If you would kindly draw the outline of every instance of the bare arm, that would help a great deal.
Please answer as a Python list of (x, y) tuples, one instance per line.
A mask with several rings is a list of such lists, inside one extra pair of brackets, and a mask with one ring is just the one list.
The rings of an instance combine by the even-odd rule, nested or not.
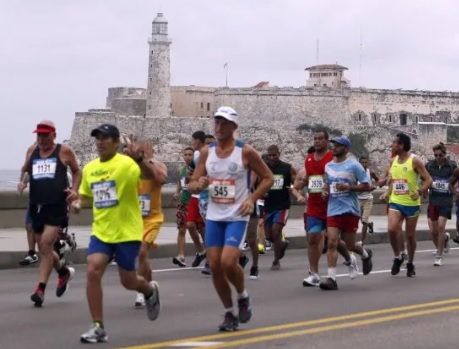
[(140, 165), (143, 173), (148, 179), (153, 179), (157, 184), (162, 185), (166, 184), (167, 178), (167, 168), (165, 164), (159, 161), (155, 161), (152, 159), (147, 160), (143, 160)]
[(63, 144), (61, 150), (63, 155), (63, 159), (62, 159), (65, 165), (67, 165), (70, 169), (72, 176), (72, 187), (75, 192), (76, 192), (81, 180), (81, 171), (78, 165), (76, 155), (72, 148), (68, 146)]
[(197, 194), (208, 186), (207, 172), (206, 169), (205, 164), (207, 160), (208, 154), (208, 146), (202, 148), (200, 152), (199, 161), (190, 179), (188, 187), (188, 191), (193, 194)]
[(18, 186), (17, 184), (17, 189), (19, 193), (22, 193), (25, 188), (27, 187), (27, 182), (28, 184), (30, 174), (26, 175), (28, 172), (28, 166), (30, 157), (32, 154), (36, 146), (36, 144), (35, 144), (31, 146), (27, 149), (26, 156), (23, 166), (21, 168), (20, 176)]
[(251, 146), (245, 145), (243, 149), (243, 156), (245, 165), (254, 172), (259, 177), (260, 181), (257, 189), (250, 195), (250, 199), (253, 203), (260, 199), (262, 199), (266, 193), (270, 190), (274, 182), (274, 178), (272, 173), (266, 164), (259, 155)]
[(450, 192), (454, 192), (454, 185), (458, 182), (459, 178), (459, 167), (456, 167), (453, 171), (452, 175), (449, 182), (449, 190)]
[(413, 166), (415, 171), (420, 175), (423, 180), (423, 184), (422, 185), (419, 189), (419, 194), (423, 194), (427, 192), (428, 190), (432, 185), (432, 179), (430, 175), (426, 169), (424, 164), (423, 163), (418, 157), (414, 157), (413, 162)]
[(307, 180), (306, 171), (304, 167), (299, 171), (298, 172), (294, 182), (293, 188), (297, 190), (297, 191), (301, 191), (304, 187), (306, 184), (304, 181), (305, 176)]
[(376, 182), (380, 181), (379, 180), (379, 177), (377, 175), (375, 171), (371, 170), (370, 169), (370, 174), (372, 179)]

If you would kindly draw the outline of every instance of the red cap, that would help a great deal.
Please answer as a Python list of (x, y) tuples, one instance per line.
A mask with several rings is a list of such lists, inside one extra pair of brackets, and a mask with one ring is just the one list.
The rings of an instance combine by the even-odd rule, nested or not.
[(55, 126), (53, 122), (49, 120), (44, 120), (37, 124), (37, 128), (32, 132), (35, 133), (52, 133), (56, 131), (55, 128)]

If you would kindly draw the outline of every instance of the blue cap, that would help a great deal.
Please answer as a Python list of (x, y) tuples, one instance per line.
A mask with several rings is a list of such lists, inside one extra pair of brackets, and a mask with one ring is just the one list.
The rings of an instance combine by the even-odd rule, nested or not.
[(332, 143), (336, 143), (344, 146), (349, 148), (350, 146), (351, 148), (351, 143), (348, 137), (344, 136), (340, 136), (340, 137), (335, 138), (332, 140), (331, 141)]

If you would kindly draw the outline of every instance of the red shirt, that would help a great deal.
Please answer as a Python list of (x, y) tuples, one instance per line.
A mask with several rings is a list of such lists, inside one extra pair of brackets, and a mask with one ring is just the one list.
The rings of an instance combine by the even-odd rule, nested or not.
[[(309, 193), (308, 197), (307, 214), (309, 216), (315, 217), (323, 220), (327, 220), (327, 202), (323, 200), (321, 193)], [(333, 159), (333, 151), (328, 151), (325, 155), (319, 162), (314, 159), (314, 153), (308, 155), (305, 161), (305, 167), (308, 178), (315, 175), (319, 175), (323, 176), (325, 173), (325, 165)]]

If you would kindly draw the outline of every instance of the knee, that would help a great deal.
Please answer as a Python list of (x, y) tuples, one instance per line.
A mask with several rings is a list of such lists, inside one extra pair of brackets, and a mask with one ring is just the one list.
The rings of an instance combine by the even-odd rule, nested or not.
[(121, 278), (120, 276), (120, 282), (123, 287), (128, 290), (134, 290), (136, 289), (135, 280), (131, 277), (122, 276)]
[(102, 268), (101, 268), (94, 264), (89, 263), (87, 266), (87, 279), (88, 283), (100, 282), (102, 277)]
[(328, 249), (337, 249), (339, 241), (339, 238), (336, 236), (329, 236), (328, 239)]
[(221, 267), (222, 271), (226, 274), (232, 270), (237, 264), (237, 263), (230, 259), (223, 259), (221, 262)]
[(42, 240), (38, 245), (39, 250), (40, 254), (45, 256), (47, 255), (51, 255), (53, 252), (54, 243), (50, 242), (51, 241)]
[(149, 250), (148, 246), (145, 246), (142, 242), (142, 246), (139, 252), (138, 258), (139, 264), (143, 264), (148, 262), (148, 254)]
[(186, 226), (183, 226), (179, 228), (178, 231), (178, 235), (181, 237), (185, 237), (186, 233)]
[(189, 230), (194, 231), (196, 230), (196, 226), (194, 222), (186, 222), (186, 228)]
[(321, 233), (307, 233), (307, 241), (309, 246), (314, 246), (319, 245), (320, 241), (321, 241), (322, 235)]

